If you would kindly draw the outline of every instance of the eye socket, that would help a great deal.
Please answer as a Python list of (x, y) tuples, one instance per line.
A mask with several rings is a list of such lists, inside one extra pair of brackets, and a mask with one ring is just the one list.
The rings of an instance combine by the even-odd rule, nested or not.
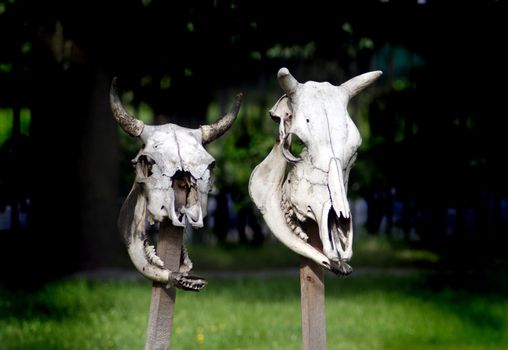
[(297, 135), (291, 133), (286, 136), (282, 150), (283, 155), (288, 162), (293, 163), (297, 163), (303, 159), (299, 156), (305, 148), (305, 144), (299, 139)]
[(291, 144), (289, 150), (291, 154), (298, 158), (299, 158), (302, 152), (306, 146), (304, 142), (295, 134), (291, 134)]
[(138, 160), (136, 166), (137, 171), (143, 175), (144, 177), (148, 177), (152, 175), (152, 168), (155, 161), (147, 156), (143, 155), (138, 158)]

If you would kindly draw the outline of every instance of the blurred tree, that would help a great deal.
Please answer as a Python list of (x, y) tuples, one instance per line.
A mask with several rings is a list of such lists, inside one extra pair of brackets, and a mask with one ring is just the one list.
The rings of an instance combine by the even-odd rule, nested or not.
[[(367, 198), (379, 190), (382, 198), (389, 199), (393, 189), (408, 210), (406, 230), (417, 220), (423, 235), (445, 230), (442, 219), (447, 207), (454, 206), (463, 212), (472, 207), (478, 212), (475, 230), (495, 232), (500, 221), (500, 200), (508, 196), (501, 143), (508, 122), (502, 116), (507, 74), (506, 3), (501, 1), (479, 1), (457, 4), (428, 1), (344, 1), (336, 4), (325, 0), (314, 1), (311, 5), (287, 0), (272, 2), (226, 0), (175, 2), (153, 0), (71, 1), (0, 0), (0, 108), (23, 108), (30, 111), (30, 147), (32, 175), (33, 221), (30, 236), (38, 247), (26, 264), (44, 259), (50, 272), (81, 267), (114, 264), (123, 256), (120, 240), (113, 236), (120, 195), (126, 194), (131, 181), (117, 179), (131, 173), (128, 160), (135, 148), (119, 154), (116, 130), (108, 108), (108, 85), (115, 75), (132, 111), (145, 111), (154, 122), (173, 122), (196, 128), (206, 117), (215, 118), (228, 105), (231, 96), (240, 90), (248, 92), (246, 107), (232, 133), (211, 148), (217, 160), (217, 187), (232, 193), (238, 213), (245, 212), (243, 220), (248, 222), (250, 202), (245, 192), (248, 175), (270, 146), (275, 130), (266, 114), (280, 92), (274, 75), (281, 66), (287, 66), (299, 80), (327, 80), (336, 84), (371, 69), (382, 69), (386, 76), (371, 89), (351, 102), (351, 114), (359, 126), (364, 142), (351, 185), (352, 191)], [(378, 216), (386, 215), (393, 203), (380, 204)], [(21, 245), (25, 238), (14, 235), (11, 244)], [(25, 186), (21, 183), (0, 183), (0, 187)], [(27, 173), (23, 168), (14, 168), (14, 174)], [(14, 253), (3, 255), (8, 262)], [(496, 208), (488, 200), (495, 197)], [(217, 107), (209, 103), (219, 100)]]

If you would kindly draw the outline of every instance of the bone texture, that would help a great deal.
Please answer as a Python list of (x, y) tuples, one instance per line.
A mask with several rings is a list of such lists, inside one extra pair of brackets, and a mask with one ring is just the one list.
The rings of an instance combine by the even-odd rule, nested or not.
[[(353, 78), (338, 87), (326, 82), (313, 82), (299, 83), (291, 74), (287, 68), (281, 68), (276, 76), (284, 94), (270, 111), (270, 117), (279, 124), (279, 133), (274, 147), (268, 156), (252, 172), (249, 184), (249, 194), (261, 212), (266, 223), (274, 235), (291, 250), (340, 275), (352, 273), (351, 267), (346, 263), (351, 259), (353, 238), (352, 221), (347, 195), (347, 185), (350, 171), (353, 166), (361, 139), (359, 132), (348, 113), (347, 106), (348, 100), (369, 85), (381, 75), (380, 71), (366, 73)], [(311, 219), (318, 228), (322, 249), (318, 250), (308, 244), (308, 235), (301, 224)], [(290, 153), (292, 138), (294, 134), (304, 143), (304, 149), (298, 157)]]
[(121, 103), (114, 78), (111, 88), (110, 98), (113, 115), (117, 123), (129, 134), (140, 138), (144, 145), (132, 161), (135, 166), (136, 174), (134, 185), (120, 211), (118, 226), (123, 235), (131, 260), (138, 271), (151, 280), (187, 290), (199, 291), (207, 284), (203, 278), (190, 275), (192, 264), (186, 248), (183, 248), (178, 271), (171, 271), (166, 268), (162, 260), (156, 253), (155, 247), (149, 243), (151, 238), (146, 234), (146, 224), (155, 225), (168, 219), (174, 227), (185, 227), (189, 225), (196, 228), (203, 227), (203, 220), (206, 215), (207, 197), (213, 185), (211, 172), (214, 161), (213, 157), (204, 149), (203, 145), (212, 141), (219, 137), (229, 129), (236, 118), (241, 104), (242, 94), (237, 95), (230, 112), (214, 124), (202, 126), (198, 129), (189, 129), (171, 123), (158, 126), (144, 124), (127, 113)]
[(215, 123), (208, 125), (204, 125), (200, 127), (202, 135), (202, 140), (203, 144), (207, 144), (213, 141), (222, 135), (230, 128), (237, 116), (242, 102), (243, 94), (239, 93), (235, 98), (235, 100), (229, 112)]
[(144, 126), (143, 122), (133, 117), (127, 112), (123, 106), (120, 101), (117, 90), (117, 80), (115, 77), (112, 81), (110, 92), (110, 105), (115, 119), (122, 129), (130, 135), (136, 137), (140, 136), (143, 130)]

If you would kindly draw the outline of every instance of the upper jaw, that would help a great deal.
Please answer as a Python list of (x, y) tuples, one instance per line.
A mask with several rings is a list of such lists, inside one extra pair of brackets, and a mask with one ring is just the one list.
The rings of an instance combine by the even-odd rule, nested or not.
[[(317, 227), (320, 243), (317, 249), (321, 251), (328, 260), (328, 268), (333, 272), (339, 275), (348, 275), (353, 271), (348, 263), (351, 259), (352, 255), (352, 239), (353, 235), (352, 224), (352, 217), (349, 208), (344, 208), (338, 215), (335, 211), (329, 200), (321, 208), (323, 209), (314, 211), (312, 216), (320, 218), (317, 222)], [(283, 204), (282, 207), (288, 225), (294, 234), (294, 240), (300, 240), (304, 241), (306, 245), (310, 245), (309, 237), (311, 233), (308, 230), (310, 225), (309, 220), (302, 222), (292, 213), (296, 212), (295, 208), (287, 204)], [(343, 216), (343, 212), (347, 212), (348, 216)]]
[(173, 214), (176, 216), (171, 217), (173, 224), (177, 226), (185, 226), (188, 224), (195, 228), (199, 228), (203, 227), (203, 216), (201, 206), (197, 205), (193, 205), (192, 207), (182, 207), (179, 211), (179, 215)]
[(328, 177), (328, 188), (330, 195), (331, 207), (328, 216), (328, 228), (334, 241), (341, 259), (348, 261), (351, 259), (352, 253), (352, 240), (353, 236), (352, 221), (343, 174), (341, 161), (335, 157), (330, 162)]
[(326, 234), (326, 238), (321, 238), (324, 240), (328, 240), (333, 246), (334, 251), (331, 255), (337, 255), (334, 257), (326, 254), (329, 258), (332, 264), (339, 273), (345, 275), (352, 273), (352, 268), (346, 263), (351, 260), (352, 254), (352, 220), (351, 213), (347, 210), (348, 216), (343, 216), (342, 210), (338, 215), (332, 207), (328, 213), (329, 214), (323, 213), (323, 216), (327, 216), (325, 227), (320, 227), (320, 231), (324, 237)]
[[(352, 258), (352, 245), (353, 233), (351, 212), (347, 199), (340, 161), (332, 158), (329, 163), (329, 171), (327, 172), (313, 170), (309, 163), (301, 163), (295, 166), (290, 173), (284, 187), (282, 199), (282, 208), (288, 224), (295, 235), (295, 239), (301, 239), (307, 242), (308, 233), (303, 228), (302, 224), (309, 218), (317, 224), (322, 253), (327, 257), (330, 263), (330, 269), (338, 274), (345, 275), (351, 273), (352, 269), (347, 263)], [(314, 175), (309, 178), (310, 173)], [(312, 192), (312, 196), (307, 195)]]
[[(321, 211), (316, 211), (313, 215), (318, 217), (317, 223), (319, 235), (322, 247), (323, 254), (329, 259), (330, 265), (330, 269), (335, 273), (341, 275), (347, 275), (352, 272), (352, 268), (346, 263), (350, 261), (352, 254), (352, 239), (353, 235), (352, 226), (352, 217), (348, 206), (339, 211), (339, 215), (335, 210), (331, 200), (327, 200), (321, 207)], [(343, 213), (347, 213), (345, 216)]]
[[(200, 194), (195, 187), (196, 181), (188, 172), (177, 172), (171, 177), (170, 188), (154, 189), (148, 205), (149, 218), (150, 224), (157, 222), (161, 222), (164, 218), (168, 217), (174, 226), (183, 227), (190, 225), (196, 228), (203, 228), (203, 210), (199, 198)], [(159, 196), (154, 196), (155, 192), (158, 192)], [(156, 198), (161, 198), (161, 200), (156, 200)]]

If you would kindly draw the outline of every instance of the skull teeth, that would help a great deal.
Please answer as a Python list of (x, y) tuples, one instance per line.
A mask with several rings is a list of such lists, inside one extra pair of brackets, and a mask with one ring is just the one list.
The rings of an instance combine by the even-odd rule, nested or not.
[(308, 241), (308, 237), (305, 233), (301, 228), (297, 226), (294, 230), (294, 231), (300, 238), (306, 242)]
[(176, 278), (177, 286), (178, 287), (189, 290), (198, 291), (203, 288), (206, 284), (206, 281), (199, 278), (188, 276), (186, 274), (182, 274), (182, 275)]
[(308, 241), (308, 238), (307, 234), (303, 231), (298, 223), (297, 219), (295, 218), (296, 214), (294, 210), (292, 208), (290, 203), (286, 200), (285, 196), (283, 196), (281, 203), (281, 207), (283, 211), (286, 222), (293, 232), (301, 239), (306, 242)]
[(148, 218), (149, 223), (150, 225), (154, 225), (155, 223), (153, 216), (149, 213)]
[(145, 244), (144, 248), (145, 252), (145, 254), (149, 262), (159, 267), (163, 268), (164, 266), (164, 264), (162, 260), (156, 255), (155, 248), (153, 245)]

